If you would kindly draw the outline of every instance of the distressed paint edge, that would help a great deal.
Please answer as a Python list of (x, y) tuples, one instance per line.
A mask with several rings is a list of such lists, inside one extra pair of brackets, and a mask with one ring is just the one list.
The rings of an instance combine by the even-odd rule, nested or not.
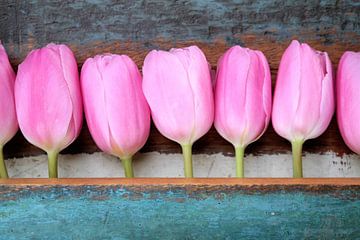
[(119, 185), (128, 186), (169, 186), (167, 185), (176, 186), (211, 186), (270, 186), (274, 185), (289, 186), (314, 186), (318, 185), (331, 186), (360, 186), (360, 178), (304, 178), (300, 179), (292, 178), (247, 178), (243, 179), (231, 178), (194, 178), (190, 179), (180, 178), (136, 178), (132, 179), (120, 178), (66, 178), (58, 179), (36, 178), (13, 178), (11, 179), (0, 179), (0, 186), (83, 186), (81, 185), (94, 186), (98, 185), (105, 186)]

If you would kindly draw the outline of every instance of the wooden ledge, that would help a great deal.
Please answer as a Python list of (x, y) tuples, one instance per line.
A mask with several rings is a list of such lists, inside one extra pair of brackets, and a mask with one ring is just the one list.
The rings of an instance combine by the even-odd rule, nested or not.
[(172, 185), (177, 186), (190, 185), (201, 186), (199, 185), (214, 186), (237, 186), (235, 185), (244, 186), (255, 186), (286, 185), (284, 186), (299, 185), (311, 186), (318, 185), (345, 186), (360, 186), (360, 178), (304, 178), (300, 179), (286, 178), (247, 178), (243, 179), (231, 178), (195, 178), (191, 179), (179, 178), (136, 178), (132, 179), (120, 178), (64, 178), (56, 179), (34, 178), (13, 178), (11, 179), (0, 179), (0, 185), (31, 186), (54, 185), (66, 185), (70, 186), (91, 185), (115, 185), (138, 186), (142, 185), (147, 186), (155, 185), (159, 186)]

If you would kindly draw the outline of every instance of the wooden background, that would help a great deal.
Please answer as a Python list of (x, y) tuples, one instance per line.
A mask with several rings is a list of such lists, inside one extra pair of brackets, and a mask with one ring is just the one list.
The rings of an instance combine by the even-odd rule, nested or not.
[(341, 179), (341, 186), (338, 179), (231, 179), (120, 179), (107, 179), (12, 179), (0, 180), (6, 185), (0, 185), (0, 225), (1, 239), (11, 240), (26, 239), (46, 239), (59, 240), (88, 239), (185, 239), (189, 240), (228, 239), (360, 239), (360, 188), (358, 179)]
[[(164, 0), (138, 1), (26, 1), (13, 1), (0, 1), (0, 38), (8, 52), (11, 62), (15, 69), (31, 49), (42, 47), (50, 42), (68, 44), (75, 53), (80, 68), (86, 58), (105, 52), (126, 54), (133, 58), (140, 68), (145, 55), (152, 49), (168, 49), (172, 47), (180, 47), (196, 44), (204, 51), (213, 69), (216, 69), (216, 61), (226, 49), (235, 44), (261, 50), (267, 57), (271, 67), (273, 87), (281, 54), (293, 38), (308, 43), (316, 49), (328, 52), (335, 68), (344, 50), (360, 51), (360, 3), (356, 0), (293, 1), (289, 0), (265, 1), (241, 0), (237, 1), (225, 0), (194, 0), (168, 1)], [(343, 143), (334, 119), (326, 132), (317, 139), (308, 141), (304, 147), (305, 151), (319, 153), (333, 151), (340, 155), (351, 152)], [(271, 125), (261, 139), (248, 147), (247, 153), (264, 154), (290, 152), (290, 143), (276, 135)], [(233, 154), (232, 146), (220, 137), (212, 128), (208, 133), (193, 146), (194, 153), (216, 153)], [(19, 132), (13, 140), (7, 144), (4, 151), (6, 157), (17, 157), (41, 154), (42, 151), (30, 145)], [(140, 151), (156, 151), (169, 153), (179, 152), (181, 147), (160, 135), (153, 126), (147, 145)], [(85, 125), (80, 136), (64, 153), (94, 152), (98, 151)]]

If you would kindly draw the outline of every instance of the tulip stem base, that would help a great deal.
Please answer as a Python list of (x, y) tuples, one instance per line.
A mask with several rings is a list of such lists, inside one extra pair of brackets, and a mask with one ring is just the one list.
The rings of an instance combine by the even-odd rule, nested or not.
[(49, 178), (58, 178), (58, 152), (49, 152), (47, 153), (48, 157), (48, 168)]
[(239, 178), (243, 178), (244, 176), (244, 155), (245, 147), (239, 146), (237, 147), (235, 147), (235, 151), (236, 165), (236, 177)]
[(120, 158), (121, 161), (124, 169), (126, 179), (127, 178), (133, 178), (134, 176), (134, 174), (132, 164), (132, 157), (127, 157), (125, 158)]
[(8, 175), (6, 166), (3, 155), (3, 148), (4, 147), (0, 146), (0, 177), (5, 179), (8, 178)]
[(192, 178), (193, 176), (192, 156), (192, 145), (181, 145), (182, 149), (182, 151), (184, 162), (184, 172), (185, 178)]
[(290, 144), (292, 144), (292, 148), (293, 164), (293, 178), (301, 178), (303, 177), (302, 162), (302, 151), (303, 141), (294, 141)]

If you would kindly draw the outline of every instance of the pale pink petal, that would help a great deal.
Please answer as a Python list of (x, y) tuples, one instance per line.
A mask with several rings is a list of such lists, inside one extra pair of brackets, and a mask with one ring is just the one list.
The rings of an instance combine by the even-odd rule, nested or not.
[(74, 134), (71, 134), (70, 137), (76, 138), (79, 134), (81, 130), (83, 117), (82, 99), (80, 87), (78, 68), (75, 57), (73, 53), (67, 46), (62, 44), (61, 45), (49, 44), (48, 43), (47, 47), (57, 52), (59, 56), (63, 72), (64, 80), (66, 81), (70, 95), (72, 103), (73, 109), (73, 122), (74, 126), (73, 127), (75, 131)]
[(238, 46), (235, 46), (225, 53), (218, 63), (218, 68), (216, 84), (216, 89), (215, 100), (216, 104), (215, 125), (216, 128), (223, 137), (236, 146), (242, 144), (241, 137), (243, 134), (246, 127), (246, 120), (244, 115), (246, 96), (246, 86), (247, 78), (250, 67), (250, 57), (246, 49), (243, 49)]
[(350, 51), (344, 53), (341, 59), (338, 67), (336, 89), (337, 87), (337, 119), (339, 128), (342, 136), (345, 142), (350, 149), (359, 154), (360, 154), (360, 133), (359, 129), (360, 115), (360, 100), (359, 96), (360, 90), (360, 52), (348, 52)]
[(281, 136), (289, 140), (291, 140), (295, 137), (292, 128), (292, 124), (296, 116), (295, 115), (298, 107), (300, 95), (301, 76), (301, 72), (300, 68), (301, 64), (301, 47), (299, 42), (294, 40), (290, 45), (285, 51), (281, 59), (279, 68), (277, 76), (276, 85), (274, 93), (273, 105), (272, 112), (272, 124), (276, 132)]
[(73, 116), (72, 112), (73, 108), (71, 99), (67, 83), (64, 78), (61, 60), (57, 52), (48, 48), (42, 48), (31, 52), (19, 67), (17, 78), (15, 84), (15, 95), (17, 114), (19, 125), (26, 139), (30, 142), (46, 151), (60, 151), (70, 143), (64, 141), (68, 131), (70, 122)]
[(323, 133), (327, 127), (334, 111), (334, 99), (331, 63), (326, 53), (319, 52), (313, 49), (307, 44), (299, 44), (297, 41), (293, 41), (284, 54), (281, 60), (275, 91), (273, 110), (272, 116), (274, 129), (277, 133), (290, 141), (299, 140), (305, 141), (305, 140), (316, 137)]
[(128, 57), (123, 55), (123, 56), (114, 55), (112, 56), (105, 56), (101, 64), (101, 69), (106, 96), (108, 120), (113, 143), (113, 152), (117, 155), (121, 157), (131, 156), (139, 150), (145, 143), (149, 134), (150, 124), (150, 112), (141, 89), (141, 75), (134, 62)]
[(7, 142), (14, 136), (18, 129), (15, 107), (14, 94), (14, 88), (15, 74), (11, 66), (6, 53), (5, 49), (1, 43), (0, 44), (0, 104), (0, 145), (3, 146)]
[[(264, 73), (264, 77), (262, 90), (263, 102), (263, 109), (265, 113), (266, 117), (265, 122), (265, 126), (264, 131), (265, 131), (269, 124), (271, 116), (272, 109), (272, 89), (271, 91), (272, 82), (270, 68), (267, 60), (264, 54), (260, 51), (255, 51), (258, 56), (258, 57), (261, 62), (261, 66), (263, 69)], [(261, 136), (264, 132), (260, 135)]]
[(81, 71), (81, 86), (83, 98), (84, 108), (87, 124), (92, 137), (96, 143), (99, 148), (105, 152), (111, 153), (110, 132), (108, 121), (108, 117), (106, 103), (105, 87), (104, 85), (101, 72), (102, 69), (98, 66), (97, 62), (101, 60), (101, 56), (96, 56), (94, 59), (92, 58), (87, 59), (84, 64)]
[[(245, 147), (250, 143), (258, 139), (265, 130), (270, 119), (271, 103), (271, 82), (269, 68), (266, 60), (261, 52), (234, 46), (225, 53), (219, 60), (216, 84), (216, 95), (215, 100), (216, 104), (215, 123), (215, 127), (221, 135), (235, 146), (241, 146)], [(269, 99), (264, 100), (265, 96)]]
[(138, 151), (145, 143), (149, 134), (150, 126), (150, 111), (142, 92), (141, 85), (141, 75), (134, 62), (128, 57), (124, 55), (105, 54), (87, 60), (83, 67), (81, 77), (86, 117), (91, 134), (98, 146), (104, 151), (121, 158), (126, 157), (130, 157)]
[(262, 60), (258, 56), (255, 51), (248, 50), (251, 60), (250, 67), (248, 73), (246, 85), (246, 102), (245, 107), (246, 123), (247, 127), (244, 135), (243, 134), (242, 142), (245, 146), (257, 139), (264, 131), (267, 125), (267, 121), (269, 117), (265, 111), (264, 107), (263, 94), (263, 90), (265, 82), (265, 71)]
[(319, 118), (315, 126), (308, 135), (307, 139), (315, 138), (321, 135), (326, 129), (330, 123), (331, 120), (334, 113), (335, 107), (334, 84), (332, 64), (328, 55), (325, 51), (324, 53), (319, 53), (323, 60), (325, 75), (321, 83), (322, 85), (321, 95), (321, 99), (319, 111)]
[(325, 69), (322, 64), (321, 56), (314, 51), (309, 45), (305, 44), (301, 44), (300, 59), (300, 64), (301, 78), (299, 88), (300, 95), (299, 96), (298, 103), (294, 117), (293, 122), (292, 130), (295, 138), (306, 140), (311, 132), (317, 125), (320, 118), (320, 108), (322, 96), (322, 81), (326, 73), (324, 71)]
[(144, 61), (143, 72), (143, 91), (151, 110), (153, 120), (156, 126), (161, 133), (168, 138), (181, 144), (187, 144), (191, 143), (193, 133), (195, 126), (195, 113), (194, 94), (191, 88), (187, 71), (182, 63), (174, 54), (168, 52), (152, 50), (146, 57)]
[(208, 132), (212, 125), (214, 118), (214, 104), (213, 91), (209, 65), (204, 54), (198, 47), (194, 46), (190, 46), (190, 47), (175, 51), (169, 51), (176, 55), (180, 60), (183, 64), (185, 69), (187, 69), (188, 80), (193, 94), (194, 108), (194, 130), (190, 141), (193, 143), (201, 137)]

